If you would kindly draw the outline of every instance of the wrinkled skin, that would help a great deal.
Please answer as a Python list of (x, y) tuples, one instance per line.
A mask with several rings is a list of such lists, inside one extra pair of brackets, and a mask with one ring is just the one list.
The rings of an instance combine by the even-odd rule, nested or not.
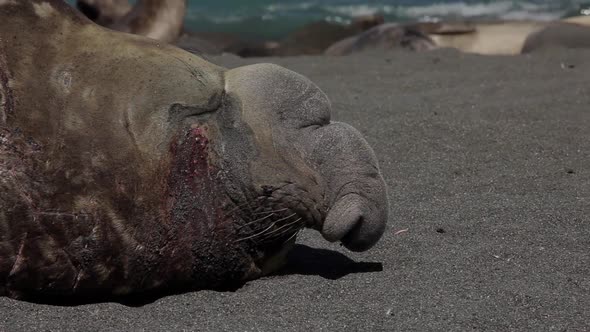
[(371, 248), (382, 235), (389, 212), (385, 186), (373, 152), (361, 135), (348, 125), (330, 121), (330, 105), (326, 96), (306, 78), (275, 65), (263, 64), (226, 70), (182, 50), (147, 39), (99, 28), (60, 0), (2, 3), (0, 13), (0, 294), (18, 298), (119, 295), (171, 288), (194, 289), (217, 287), (258, 277), (278, 268), (300, 229), (307, 227), (319, 230), (328, 241), (339, 241), (353, 252)]

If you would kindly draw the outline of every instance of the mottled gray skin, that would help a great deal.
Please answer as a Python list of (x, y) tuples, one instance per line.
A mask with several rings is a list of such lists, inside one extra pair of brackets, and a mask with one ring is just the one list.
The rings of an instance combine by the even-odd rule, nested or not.
[(436, 47), (433, 41), (425, 34), (411, 26), (400, 25), (393, 23), (384, 23), (355, 36), (339, 41), (328, 48), (325, 52), (326, 55), (347, 55), (364, 51), (378, 49), (386, 50), (395, 49), (405, 49), (413, 51), (422, 51), (432, 49)]
[(531, 34), (527, 38), (522, 49), (522, 53), (531, 53), (554, 48), (590, 48), (590, 27), (572, 23), (557, 22), (549, 25), (541, 30)]
[(0, 4), (0, 294), (17, 298), (61, 297), (122, 295), (164, 289), (195, 289), (217, 287), (259, 277), (278, 268), (300, 229), (307, 227), (319, 230), (328, 241), (339, 241), (354, 252), (371, 248), (382, 236), (388, 216), (387, 192), (373, 152), (361, 135), (348, 125), (330, 121), (330, 105), (326, 96), (306, 78), (275, 65), (263, 64), (227, 70), (177, 48), (142, 37), (114, 32), (97, 26), (63, 2), (55, 0), (7, 1)]

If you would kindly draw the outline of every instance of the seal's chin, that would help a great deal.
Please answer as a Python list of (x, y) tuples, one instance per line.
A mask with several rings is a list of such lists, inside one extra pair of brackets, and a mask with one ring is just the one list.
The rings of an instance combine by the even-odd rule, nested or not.
[(285, 265), (287, 261), (286, 256), (293, 246), (300, 231), (304, 228), (313, 226), (325, 213), (319, 212), (317, 202), (310, 197), (300, 187), (290, 182), (275, 186), (265, 185), (261, 187), (261, 192), (257, 192), (255, 197), (247, 203), (238, 205), (239, 222), (236, 226), (236, 243), (242, 243), (247, 247), (253, 249), (253, 262), (245, 277), (246, 281), (276, 272)]

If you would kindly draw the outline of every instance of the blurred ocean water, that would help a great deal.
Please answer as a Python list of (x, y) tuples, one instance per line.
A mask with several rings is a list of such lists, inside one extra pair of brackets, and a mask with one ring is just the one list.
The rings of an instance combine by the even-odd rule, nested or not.
[(189, 10), (185, 24), (188, 29), (204, 31), (221, 31), (256, 39), (278, 39), (304, 24), (314, 21), (323, 20), (335, 22), (346, 23), (356, 16), (379, 13), (383, 14), (387, 21), (433, 21), (458, 18), (483, 19), (488, 18), (514, 20), (528, 19), (539, 20), (551, 20), (583, 13), (590, 14), (590, 0), (453, 0), (189, 0)]

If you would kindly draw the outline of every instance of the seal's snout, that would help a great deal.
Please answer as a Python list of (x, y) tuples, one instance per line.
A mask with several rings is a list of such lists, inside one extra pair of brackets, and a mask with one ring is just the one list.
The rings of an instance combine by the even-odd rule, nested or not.
[(318, 210), (325, 219), (313, 221), (313, 228), (319, 230), (326, 239), (333, 242), (341, 241), (344, 246), (353, 251), (364, 251), (375, 245), (383, 234), (388, 217), (388, 201), (385, 183), (381, 175), (374, 152), (359, 132), (351, 126), (330, 120), (331, 105), (328, 98), (318, 87), (305, 77), (276, 65), (260, 64), (233, 69), (226, 73), (226, 92), (238, 99), (242, 116), (256, 134), (260, 152), (254, 172), (260, 179), (259, 183), (269, 185), (292, 182), (313, 197), (314, 206), (307, 206), (306, 210)]
[(375, 245), (381, 237), (384, 232), (388, 218), (389, 210), (386, 185), (379, 169), (377, 160), (372, 149), (358, 131), (349, 125), (333, 121), (331, 124), (314, 131), (308, 139), (310, 145), (314, 146), (311, 158), (325, 182), (330, 203), (328, 213), (323, 223), (319, 228), (323, 236), (329, 241), (341, 241), (344, 246), (353, 251), (364, 251)]

